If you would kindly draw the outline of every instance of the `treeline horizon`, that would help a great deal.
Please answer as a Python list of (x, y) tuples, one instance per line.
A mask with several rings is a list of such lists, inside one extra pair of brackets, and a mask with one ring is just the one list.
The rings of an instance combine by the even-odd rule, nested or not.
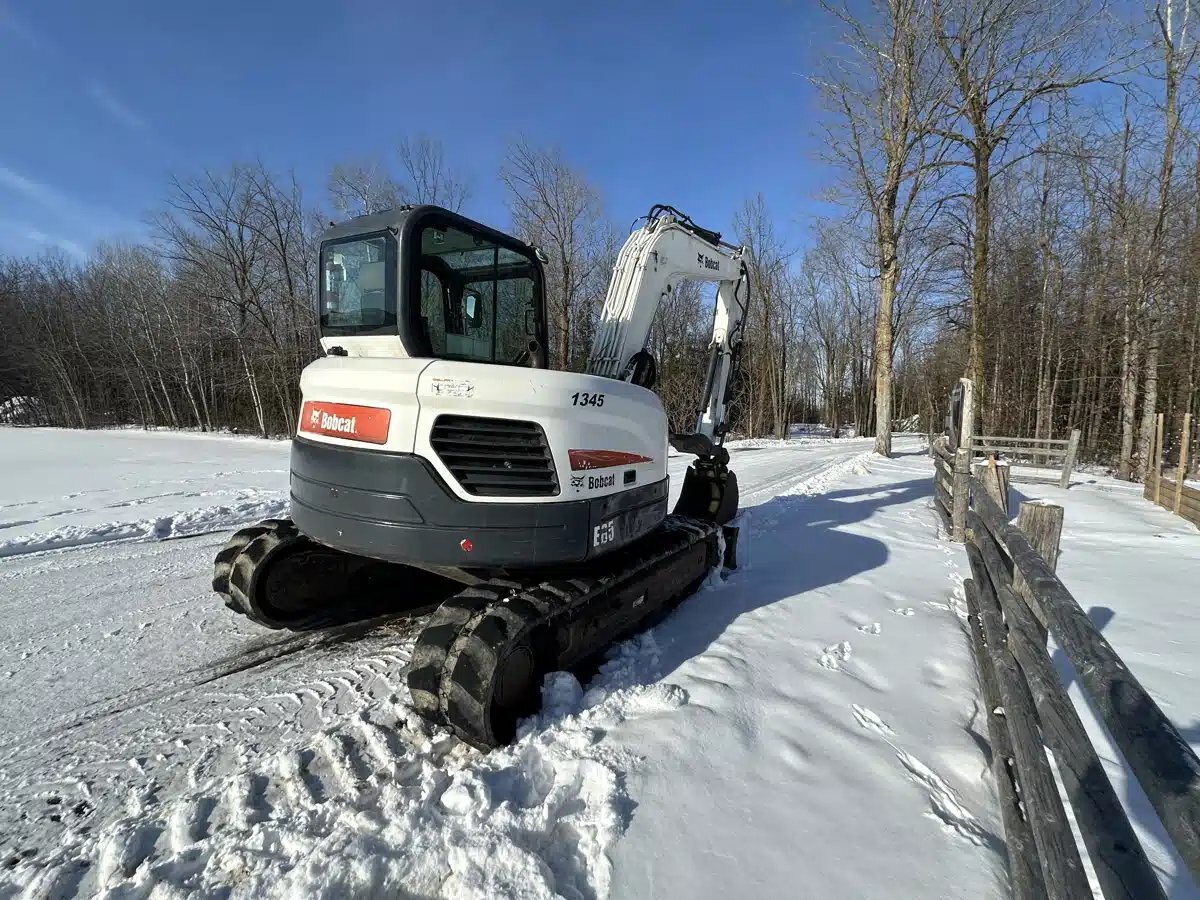
[[(792, 421), (854, 426), (889, 454), (892, 422), (919, 417), (922, 427), (939, 430), (949, 389), (963, 375), (975, 381), (985, 433), (1059, 438), (1076, 426), (1083, 431), (1082, 455), (1136, 479), (1145, 467), (1157, 412), (1166, 413), (1168, 455), (1187, 411), (1200, 420), (1200, 133), (1194, 120), (1198, 78), (1191, 0), (1164, 0), (1113, 8), (1093, 0), (862, 0), (821, 4), (843, 38), (812, 61), (810, 80), (822, 102), (829, 193), (842, 213), (814, 223), (804, 252), (783, 239), (767, 185), (733, 211), (733, 234), (753, 253), (752, 301), (731, 426), (742, 435), (784, 437)], [(334, 166), (323, 197), (305, 197), (293, 176), (254, 164), (170, 181), (147, 243), (101, 248), (81, 262), (58, 254), (0, 260), (0, 398), (35, 396), (37, 412), (56, 425), (129, 424), (289, 434), (296, 422), (299, 370), (317, 355), (314, 303), (317, 235), (324, 223), (407, 203), (431, 202), (460, 211), (481, 178), (497, 176), (505, 191), (509, 222), (490, 222), (545, 250), (551, 358), (556, 368), (582, 369), (617, 251), (626, 235), (605, 213), (601, 188), (557, 148), (514, 139), (497, 174), (458, 171), (433, 136), (403, 139), (395, 153)], [(709, 293), (687, 282), (663, 301), (649, 343), (659, 367), (658, 391), (675, 429), (689, 429), (698, 407), (712, 319)]]

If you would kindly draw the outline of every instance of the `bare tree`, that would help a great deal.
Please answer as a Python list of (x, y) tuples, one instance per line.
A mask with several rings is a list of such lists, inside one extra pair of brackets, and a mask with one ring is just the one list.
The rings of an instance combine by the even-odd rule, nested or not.
[(664, 296), (654, 319), (648, 339), (648, 348), (658, 362), (655, 390), (662, 402), (672, 431), (691, 432), (699, 415), (706, 370), (708, 336), (706, 332), (711, 320), (711, 310), (706, 307), (699, 281), (681, 280)]
[(456, 212), (460, 210), (470, 195), (469, 186), (451, 168), (446, 162), (441, 141), (422, 136), (415, 138), (405, 138), (398, 147), (398, 154), (407, 177), (404, 194), (406, 201), (421, 204), (436, 204)]
[(607, 260), (605, 238), (606, 231), (598, 192), (579, 171), (570, 166), (558, 149), (536, 147), (523, 138), (510, 144), (499, 177), (507, 189), (509, 209), (516, 232), (526, 241), (542, 249), (547, 254), (547, 299), (551, 329), (551, 347), (560, 368), (566, 369), (584, 364), (588, 348), (577, 348), (572, 341), (572, 321), (579, 316), (588, 314), (585, 305), (589, 292), (584, 289), (593, 279), (598, 268)]
[(392, 174), (386, 164), (378, 159), (365, 159), (335, 165), (330, 174), (327, 187), (330, 202), (335, 212), (344, 217), (360, 216), (408, 204), (434, 204), (459, 212), (471, 194), (468, 184), (446, 160), (443, 145), (439, 140), (424, 136), (402, 139), (397, 149), (401, 172), (399, 177)]
[(343, 217), (360, 216), (399, 206), (403, 203), (403, 188), (384, 169), (383, 165), (375, 159), (334, 165), (329, 177), (328, 192), (334, 210)]
[[(1162, 55), (1163, 111), (1163, 142), (1158, 174), (1157, 197), (1139, 292), (1145, 318), (1145, 348), (1142, 416), (1139, 435), (1138, 451), (1144, 469), (1148, 469), (1158, 403), (1158, 369), (1162, 342), (1163, 286), (1166, 263), (1165, 253), (1167, 216), (1175, 202), (1172, 189), (1176, 147), (1180, 126), (1178, 104), (1181, 84), (1190, 71), (1200, 45), (1188, 35), (1191, 13), (1191, 0), (1166, 0), (1155, 4), (1152, 14), (1158, 27), (1157, 43)], [(1122, 458), (1122, 471), (1128, 462)]]
[(926, 178), (935, 170), (929, 163), (939, 148), (930, 146), (930, 134), (941, 113), (947, 89), (930, 26), (929, 0), (875, 0), (861, 19), (845, 4), (822, 0), (822, 6), (844, 27), (843, 39), (850, 56), (833, 59), (830, 73), (814, 79), (836, 120), (828, 126), (830, 154), (841, 165), (854, 206), (868, 213), (874, 233), (875, 267), (879, 274), (879, 298), (874, 337), (875, 453), (891, 455), (892, 421), (892, 374), (895, 302), (902, 269), (901, 250)]
[(1008, 144), (1036, 127), (1031, 117), (1036, 102), (1106, 78), (1121, 68), (1124, 61), (1114, 61), (1105, 54), (1105, 16), (1092, 0), (930, 0), (933, 36), (949, 70), (954, 88), (949, 97), (949, 120), (935, 132), (966, 151), (966, 158), (958, 162), (971, 172), (970, 305), (967, 375), (976, 382), (976, 397), (983, 399), (985, 330), (988, 313), (988, 269), (992, 220), (991, 189), (998, 167), (1012, 162), (997, 156)]
[(779, 439), (787, 436), (794, 396), (798, 320), (797, 299), (790, 273), (790, 253), (777, 231), (761, 193), (745, 202), (734, 218), (734, 229), (750, 256), (751, 303), (746, 324), (747, 344), (743, 353), (748, 374), (749, 421), (762, 426), (749, 428), (753, 435), (770, 429)]

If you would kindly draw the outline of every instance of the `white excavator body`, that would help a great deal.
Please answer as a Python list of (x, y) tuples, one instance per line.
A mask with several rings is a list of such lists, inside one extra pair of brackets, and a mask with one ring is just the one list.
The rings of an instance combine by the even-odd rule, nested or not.
[[(319, 307), (322, 355), (301, 376), (302, 405), (291, 453), (291, 519), (268, 521), (236, 533), (215, 560), (213, 586), (230, 608), (268, 627), (310, 628), (384, 609), (437, 607), (419, 635), (408, 680), (416, 709), (481, 748), (510, 740), (518, 717), (536, 706), (540, 672), (579, 665), (692, 593), (722, 557), (718, 535), (737, 511), (737, 487), (723, 443), (727, 403), (749, 297), (745, 254), (670, 207), (655, 206), (619, 254), (585, 372), (555, 371), (548, 366), (545, 280), (540, 252), (514, 238), (436, 206), (417, 206), (364, 216), (327, 229), (321, 241)], [(646, 347), (656, 309), (682, 279), (700, 279), (718, 284), (707, 376), (695, 429), (673, 434), (654, 387), (656, 362)], [(670, 515), (667, 461), (671, 446), (694, 457)], [(735, 532), (727, 529), (724, 561), (732, 565)]]
[[(305, 368), (301, 380), (303, 405), (297, 433), (302, 440), (402, 454), (415, 454), (429, 461), (453, 493), (463, 502), (520, 503), (535, 497), (546, 503), (568, 502), (656, 482), (665, 478), (668, 453), (667, 419), (656, 393), (629, 383), (586, 374), (448, 360), (325, 357)], [(551, 473), (554, 490), (521, 491), (516, 483), (511, 494), (479, 494), (467, 476), (461, 481), (452, 457), (444, 459), (435, 446), (435, 424), (441, 416), (477, 416), (485, 413), (488, 418), (536, 422), (545, 433), (551, 465), (538, 471)], [(511, 468), (498, 477), (510, 477)]]

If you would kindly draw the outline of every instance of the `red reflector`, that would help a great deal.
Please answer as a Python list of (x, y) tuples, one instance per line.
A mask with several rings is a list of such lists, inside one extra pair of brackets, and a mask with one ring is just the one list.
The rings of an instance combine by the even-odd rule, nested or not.
[(570, 449), (568, 453), (571, 469), (576, 471), (638, 464), (648, 462), (653, 462), (653, 458), (638, 454), (620, 451), (591, 449)]
[(460, 541), (460, 546), (463, 551), (467, 552), (471, 552), (473, 549), (473, 544), (471, 540), (465, 538)]

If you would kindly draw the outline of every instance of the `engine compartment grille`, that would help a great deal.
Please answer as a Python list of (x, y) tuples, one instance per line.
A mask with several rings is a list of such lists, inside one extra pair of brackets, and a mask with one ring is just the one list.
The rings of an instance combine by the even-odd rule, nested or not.
[(442, 414), (435, 419), (429, 441), (437, 454), (466, 492), (478, 496), (551, 496), (560, 493), (553, 460), (543, 428), (535, 422)]

